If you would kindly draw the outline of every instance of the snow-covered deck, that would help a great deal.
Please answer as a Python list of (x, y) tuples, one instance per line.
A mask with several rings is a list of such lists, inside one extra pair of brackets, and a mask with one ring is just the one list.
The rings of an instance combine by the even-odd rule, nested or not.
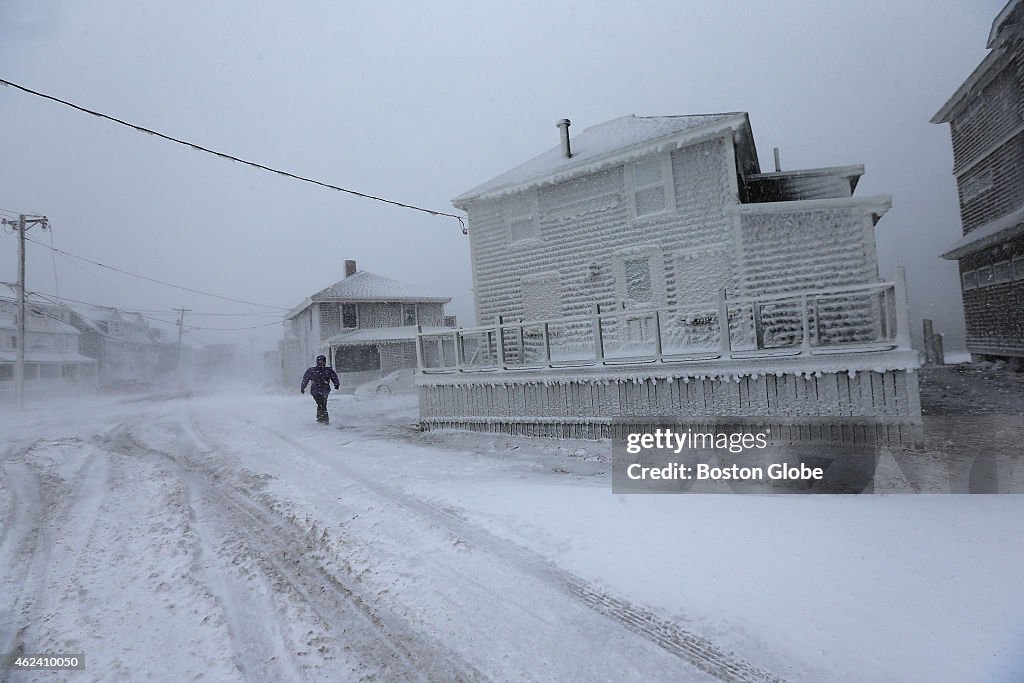
[(590, 316), (541, 321), (501, 321), (492, 326), (420, 333), (417, 340), (422, 425), (534, 433), (557, 435), (568, 425), (585, 427), (578, 435), (607, 436), (613, 423), (650, 417), (851, 417), (913, 423), (920, 415), (917, 381), (918, 354), (911, 347), (903, 273), (898, 269), (894, 281), (755, 297), (732, 298), (681, 307), (599, 311)]

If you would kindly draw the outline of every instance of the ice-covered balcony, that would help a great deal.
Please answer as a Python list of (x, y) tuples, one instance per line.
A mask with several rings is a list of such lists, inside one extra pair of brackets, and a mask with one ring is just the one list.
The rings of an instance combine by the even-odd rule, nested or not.
[(896, 268), (893, 281), (748, 297), (726, 298), (724, 291), (716, 301), (675, 307), (620, 310), (594, 310), (593, 315), (537, 321), (503, 320), (487, 326), (439, 331), (421, 331), (416, 338), (420, 374), (466, 373), (567, 368), (644, 366), (681, 364), (765, 366), (766, 370), (787, 358), (797, 373), (818, 368), (835, 373), (840, 356), (894, 352), (911, 353), (905, 282), (902, 269)]

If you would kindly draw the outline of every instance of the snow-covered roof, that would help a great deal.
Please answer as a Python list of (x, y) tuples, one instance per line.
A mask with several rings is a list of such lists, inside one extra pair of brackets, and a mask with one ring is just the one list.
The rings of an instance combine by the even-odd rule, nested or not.
[(349, 302), (360, 302), (449, 303), (452, 297), (447, 297), (418, 286), (398, 281), (367, 271), (361, 270), (308, 297), (285, 315), (285, 319), (291, 319), (314, 302), (326, 301)]
[(680, 146), (701, 140), (708, 134), (725, 130), (749, 127), (746, 112), (710, 114), (644, 117), (628, 115), (589, 127), (575, 135), (570, 131), (572, 158), (565, 159), (559, 145), (504, 173), (456, 197), (452, 203), (459, 208), (473, 199), (508, 194), (535, 186), (560, 182), (576, 176), (588, 174), (623, 162), (627, 158), (649, 152), (650, 148), (672, 140)]
[(78, 304), (68, 307), (87, 321), (96, 322), (107, 322), (118, 316), (118, 310), (114, 307), (109, 307), (85, 304)]
[(980, 227), (969, 232), (951, 246), (940, 256), (945, 259), (955, 260), (1018, 236), (1024, 234), (1024, 206), (1021, 207)]
[[(323, 342), (322, 346), (345, 346), (392, 342), (415, 341), (417, 336), (417, 326), (400, 326), (398, 327), (362, 328), (342, 333), (333, 336)], [(442, 327), (425, 327), (421, 329), (426, 333), (452, 332), (454, 328)]]

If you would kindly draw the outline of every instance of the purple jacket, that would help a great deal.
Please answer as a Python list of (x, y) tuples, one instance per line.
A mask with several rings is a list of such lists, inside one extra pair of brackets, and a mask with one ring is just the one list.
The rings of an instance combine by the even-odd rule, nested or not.
[(333, 383), (335, 388), (340, 388), (340, 382), (335, 370), (329, 367), (314, 366), (307, 369), (304, 374), (302, 379), (301, 390), (304, 391), (309, 383), (312, 381), (311, 394), (325, 394), (330, 393), (331, 388), (329, 384)]

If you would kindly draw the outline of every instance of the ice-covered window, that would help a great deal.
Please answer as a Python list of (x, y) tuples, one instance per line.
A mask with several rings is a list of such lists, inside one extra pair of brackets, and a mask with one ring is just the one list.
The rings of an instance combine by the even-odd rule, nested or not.
[(509, 233), (510, 240), (514, 242), (539, 236), (539, 227), (537, 217), (537, 203), (536, 192), (526, 192), (507, 198), (504, 203), (505, 218)]
[(992, 266), (984, 266), (977, 269), (978, 279), (978, 286), (982, 287), (990, 285), (994, 283), (994, 275)]
[(356, 304), (342, 304), (342, 328), (356, 328), (358, 325), (358, 317)]
[(962, 274), (963, 290), (971, 290), (977, 288), (978, 284), (978, 276), (976, 271), (967, 271)]
[(637, 303), (650, 303), (653, 299), (653, 295), (649, 258), (636, 258), (623, 260), (625, 290), (626, 298)]
[(408, 326), (417, 325), (416, 304), (403, 304), (402, 307), (403, 325)]
[(994, 263), (993, 270), (995, 283), (1002, 283), (1010, 281), (1012, 278), (1012, 265), (1010, 260)]
[(984, 172), (974, 176), (965, 179), (961, 186), (962, 201), (966, 203), (973, 200), (993, 187), (993, 174), (991, 168)]
[(657, 154), (633, 163), (627, 167), (626, 177), (634, 216), (638, 217), (663, 212), (673, 208), (673, 200), (670, 163), (667, 155)]
[(1013, 276), (1015, 280), (1024, 280), (1024, 255), (1020, 255), (1013, 258)]

